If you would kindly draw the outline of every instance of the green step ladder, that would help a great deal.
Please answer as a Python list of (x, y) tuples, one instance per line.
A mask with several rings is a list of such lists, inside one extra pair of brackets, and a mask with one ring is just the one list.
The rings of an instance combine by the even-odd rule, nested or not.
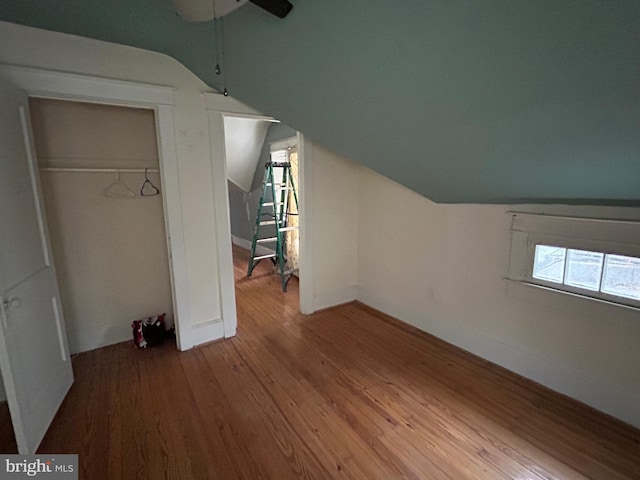
[[(286, 233), (298, 229), (298, 226), (290, 226), (288, 222), (290, 216), (298, 214), (289, 212), (290, 198), (289, 192), (291, 192), (297, 210), (299, 204), (290, 162), (266, 162), (261, 195), (258, 208), (247, 276), (250, 277), (254, 269), (262, 259), (271, 259), (281, 278), (282, 290), (286, 292), (288, 281), (297, 271), (288, 268), (285, 254), (287, 237)], [(263, 244), (274, 245), (274, 253), (262, 255), (256, 255), (256, 247)], [(280, 170), (281, 174), (278, 179), (275, 172)], [(266, 230), (270, 230), (269, 236), (264, 236)]]

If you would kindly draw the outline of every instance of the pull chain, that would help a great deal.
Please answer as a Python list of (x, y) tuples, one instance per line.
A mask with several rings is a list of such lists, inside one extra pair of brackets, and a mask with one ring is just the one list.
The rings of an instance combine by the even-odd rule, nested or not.
[[(225, 61), (224, 30), (224, 22), (222, 18), (220, 18), (220, 41), (221, 55), (223, 66)], [(226, 68), (221, 71), (222, 75), (223, 89), (223, 96), (229, 96), (228, 91), (226, 85), (227, 85), (226, 72)]]
[[(215, 49), (215, 76), (222, 76), (223, 95), (228, 97), (228, 91), (226, 87), (226, 72), (224, 68), (224, 37), (223, 22), (222, 18), (218, 19), (216, 12), (216, 6), (215, 4), (216, 0), (212, 0), (213, 22), (214, 43)], [(219, 21), (219, 26), (217, 25)]]

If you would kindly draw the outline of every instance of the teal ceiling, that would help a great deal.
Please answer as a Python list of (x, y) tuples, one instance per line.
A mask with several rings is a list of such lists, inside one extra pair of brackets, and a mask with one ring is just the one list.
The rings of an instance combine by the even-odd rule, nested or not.
[[(387, 0), (292, 0), (295, 9), (282, 21), (249, 4), (224, 18), (224, 70), (230, 95), (297, 128), (316, 141), (438, 202), (508, 203), (543, 202), (640, 205), (640, 2), (608, 0), (421, 0), (394, 2)], [(214, 74), (215, 57), (214, 34), (210, 24), (185, 24), (173, 13), (170, 0), (63, 0), (45, 2), (33, 0), (2, 0), (0, 19), (146, 48), (172, 55), (211, 85), (221, 88), (221, 79)]]

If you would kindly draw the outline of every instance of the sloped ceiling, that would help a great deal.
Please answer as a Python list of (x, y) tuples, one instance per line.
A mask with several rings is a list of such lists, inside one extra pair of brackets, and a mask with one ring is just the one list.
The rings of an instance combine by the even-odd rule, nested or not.
[(251, 192), (254, 177), (270, 121), (231, 117), (225, 117), (224, 121), (225, 135), (225, 148), (227, 172), (227, 178), (242, 191)]
[[(285, 20), (276, 19), (249, 3), (224, 19), (224, 68), (229, 94), (291, 125), (311, 138), (439, 202), (509, 203), (544, 202), (640, 205), (640, 2), (608, 0), (419, 0), (399, 2), (384, 0), (292, 0), (295, 8)], [(214, 35), (210, 24), (185, 24), (173, 13), (170, 0), (130, 0), (122, 3), (103, 0), (60, 0), (52, 3), (33, 0), (3, 0), (0, 19), (147, 48), (174, 56), (208, 83), (221, 89), (221, 77), (215, 77)]]

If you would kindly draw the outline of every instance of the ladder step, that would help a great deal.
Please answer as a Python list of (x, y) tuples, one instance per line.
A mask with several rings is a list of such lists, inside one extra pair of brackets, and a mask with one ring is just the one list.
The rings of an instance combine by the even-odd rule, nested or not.
[(270, 238), (266, 238), (258, 239), (256, 241), (257, 243), (261, 243), (274, 242), (278, 240), (277, 237), (268, 237)]
[[(292, 175), (290, 162), (277, 162), (271, 161), (266, 163), (264, 176), (262, 184), (262, 194), (258, 208), (251, 253), (251, 261), (248, 266), (247, 277), (251, 276), (259, 261), (263, 259), (271, 259), (280, 273), (282, 290), (285, 293), (287, 289), (287, 283), (291, 277), (298, 270), (289, 268), (285, 271), (288, 266), (283, 250), (285, 240), (283, 233), (288, 231), (299, 230), (299, 226), (287, 226), (288, 215), (298, 215), (288, 212), (291, 201), (298, 207), (298, 200), (296, 194), (295, 182)], [(261, 246), (261, 250), (274, 251), (269, 249), (274, 248), (279, 251), (263, 255), (256, 255), (256, 248), (261, 244), (266, 244), (268, 249)], [(268, 233), (259, 231), (262, 226), (274, 225), (275, 234), (272, 231)], [(274, 170), (281, 167), (281, 177), (276, 178)], [(271, 237), (259, 238), (261, 235), (276, 235)], [(271, 190), (270, 201), (264, 202), (269, 199), (267, 190)], [(293, 193), (294, 199), (292, 200), (289, 192)], [(263, 208), (269, 208), (273, 209), (264, 211)], [(273, 157), (284, 159), (285, 157)]]
[(271, 254), (259, 256), (254, 256), (253, 258), (254, 262), (255, 260), (259, 260), (269, 258), (275, 258), (276, 256), (275, 252), (274, 254)]

